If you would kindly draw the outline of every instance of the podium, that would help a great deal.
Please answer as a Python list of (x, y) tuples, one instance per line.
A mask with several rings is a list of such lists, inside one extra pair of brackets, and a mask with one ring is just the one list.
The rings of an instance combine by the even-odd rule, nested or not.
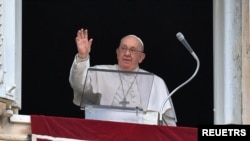
[(198, 128), (185, 127), (163, 126), (128, 123), (104, 121), (85, 119), (65, 117), (60, 117), (37, 115), (31, 115), (31, 129), (33, 140), (35, 137), (37, 141), (46, 141), (54, 139), (55, 140), (61, 140), (65, 141), (74, 139), (74, 141), (80, 140), (97, 141), (141, 141), (198, 141)]
[[(86, 77), (83, 88), (83, 92), (80, 103), (80, 108), (85, 114), (85, 119), (93, 119), (124, 122), (146, 124), (151, 124), (158, 125), (158, 120), (160, 105), (165, 97), (167, 93), (167, 89), (163, 86), (162, 92), (158, 92), (160, 94), (155, 94), (156, 93), (155, 87), (153, 87), (153, 82), (157, 80), (154, 74), (143, 70), (139, 71), (132, 72), (130, 71), (112, 70), (96, 68), (89, 68), (87, 72)], [(134, 102), (136, 104), (126, 105), (121, 104), (126, 103), (127, 96), (130, 102)], [(155, 98), (158, 103), (153, 103), (151, 99), (154, 99)], [(164, 86), (163, 81), (156, 81), (158, 82)], [(124, 88), (126, 88), (127, 95), (124, 94)], [(174, 117), (175, 117), (174, 109), (172, 112)], [(169, 104), (172, 104), (171, 99)], [(170, 106), (173, 107), (173, 105)]]

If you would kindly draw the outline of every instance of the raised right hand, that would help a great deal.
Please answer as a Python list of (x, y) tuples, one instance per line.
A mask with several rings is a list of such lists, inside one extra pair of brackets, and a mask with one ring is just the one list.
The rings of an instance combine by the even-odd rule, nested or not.
[(88, 31), (89, 30), (85, 29), (81, 28), (83, 29), (78, 30), (77, 35), (75, 39), (76, 45), (77, 45), (78, 53), (78, 57), (82, 59), (86, 58), (90, 52), (91, 50), (91, 46), (93, 41), (92, 37), (91, 39), (88, 39)]

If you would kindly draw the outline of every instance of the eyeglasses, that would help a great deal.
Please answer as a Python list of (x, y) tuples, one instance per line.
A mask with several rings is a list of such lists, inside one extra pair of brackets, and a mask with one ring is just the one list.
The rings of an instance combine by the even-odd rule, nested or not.
[(123, 52), (127, 52), (127, 49), (131, 54), (140, 53), (143, 51), (140, 51), (135, 48), (129, 48), (123, 47), (119, 47), (119, 49)]

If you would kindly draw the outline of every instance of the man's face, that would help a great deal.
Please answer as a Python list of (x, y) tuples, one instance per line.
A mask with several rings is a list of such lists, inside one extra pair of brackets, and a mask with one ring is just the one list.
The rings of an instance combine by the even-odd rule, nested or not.
[(118, 62), (119, 67), (123, 70), (129, 71), (133, 71), (134, 70), (138, 67), (139, 63), (141, 63), (145, 57), (145, 55), (142, 51), (141, 42), (140, 44), (139, 40), (132, 36), (126, 36), (126, 37), (122, 39), (119, 46), (116, 50)]

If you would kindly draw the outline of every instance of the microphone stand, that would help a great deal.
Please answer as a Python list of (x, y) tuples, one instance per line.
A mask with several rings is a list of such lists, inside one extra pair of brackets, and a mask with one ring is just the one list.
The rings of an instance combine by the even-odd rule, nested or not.
[(164, 102), (161, 107), (161, 111), (159, 112), (161, 112), (159, 118), (159, 125), (163, 125), (163, 121), (162, 117), (165, 110), (163, 110), (164, 107), (167, 102), (172, 95), (178, 90), (189, 82), (194, 78), (198, 71), (200, 66), (200, 62), (198, 56), (192, 51), (191, 53), (193, 57), (194, 57), (197, 62), (197, 66), (195, 71), (191, 77), (183, 83), (176, 88), (165, 98)]

